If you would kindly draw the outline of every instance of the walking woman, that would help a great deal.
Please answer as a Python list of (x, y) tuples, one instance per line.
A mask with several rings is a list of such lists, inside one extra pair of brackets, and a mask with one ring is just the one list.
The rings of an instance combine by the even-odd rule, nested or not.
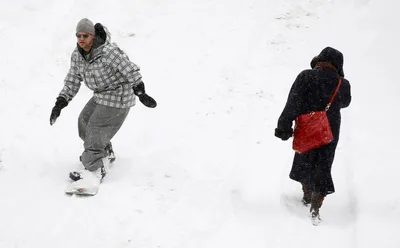
[(331, 47), (327, 47), (322, 50), (320, 54), (312, 59), (311, 64), (311, 69), (303, 70), (297, 77), (291, 88), (287, 101), (282, 113), (279, 118), (277, 126), (275, 130), (275, 136), (283, 140), (288, 140), (293, 134), (293, 122), (298, 116), (315, 111), (323, 111), (326, 107), (335, 91), (338, 86), (339, 78), (341, 81), (338, 91), (327, 113), (328, 120), (332, 130), (334, 140), (330, 143), (305, 153), (295, 153), (292, 167), (289, 177), (294, 180), (301, 183), (304, 195), (302, 200), (305, 205), (311, 204), (310, 209), (311, 216), (313, 223), (319, 223), (320, 219), (319, 209), (321, 208), (323, 200), (327, 195), (335, 192), (334, 184), (332, 179), (331, 170), (339, 137), (341, 121), (341, 109), (348, 107), (351, 101), (350, 82), (344, 78), (343, 65), (343, 54), (339, 51)]

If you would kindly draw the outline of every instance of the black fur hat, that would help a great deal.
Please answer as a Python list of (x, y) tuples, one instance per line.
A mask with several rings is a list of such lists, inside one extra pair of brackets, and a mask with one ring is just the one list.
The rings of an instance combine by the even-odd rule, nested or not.
[(344, 77), (343, 65), (344, 61), (343, 54), (339, 51), (331, 47), (326, 47), (321, 51), (319, 55), (314, 57), (310, 63), (311, 68), (314, 68), (318, 62), (327, 62), (331, 64), (337, 69), (338, 73), (341, 77)]

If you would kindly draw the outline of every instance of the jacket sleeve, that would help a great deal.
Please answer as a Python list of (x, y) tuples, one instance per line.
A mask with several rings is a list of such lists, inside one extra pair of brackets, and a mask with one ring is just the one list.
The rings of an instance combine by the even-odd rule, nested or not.
[(71, 56), (71, 62), (69, 71), (66, 76), (64, 82), (64, 86), (59, 95), (60, 96), (64, 98), (68, 101), (71, 101), (79, 91), (81, 84), (83, 80), (81, 74), (80, 76), (79, 70), (76, 59), (76, 51), (74, 51)]
[(304, 82), (304, 78), (303, 80), (304, 74), (300, 73), (297, 77), (290, 90), (287, 100), (286, 104), (278, 120), (278, 128), (285, 130), (292, 128), (293, 122), (300, 114), (301, 112), (302, 94), (303, 88), (302, 90), (302, 85)]
[(351, 102), (352, 97), (351, 96), (351, 88), (350, 84), (348, 80), (344, 79), (340, 91), (340, 106), (341, 108), (345, 108), (349, 106)]
[(129, 58), (122, 50), (115, 46), (113, 46), (109, 51), (107, 55), (107, 59), (111, 67), (112, 67), (118, 70), (133, 87), (137, 85), (142, 82), (142, 77), (140, 73), (140, 68), (135, 64), (129, 60)]

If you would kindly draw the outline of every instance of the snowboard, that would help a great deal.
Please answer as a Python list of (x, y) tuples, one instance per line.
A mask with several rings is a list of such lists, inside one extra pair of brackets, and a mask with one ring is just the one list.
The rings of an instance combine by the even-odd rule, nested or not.
[[(101, 183), (103, 178), (96, 177), (90, 172), (86, 170), (79, 171), (75, 171), (71, 172), (69, 176), (71, 180), (69, 184), (65, 189), (65, 193), (69, 195), (92, 196), (96, 195), (98, 193), (99, 189)], [(106, 174), (108, 174), (115, 160), (115, 156), (109, 156), (105, 158), (104, 157), (103, 162), (105, 169)]]
[(93, 196), (97, 194), (99, 190), (100, 183), (101, 183), (99, 179), (99, 182), (94, 184), (92, 183), (88, 183), (83, 179), (78, 180), (80, 181), (73, 181), (69, 184), (65, 190), (65, 193), (69, 195), (74, 195), (89, 196)]

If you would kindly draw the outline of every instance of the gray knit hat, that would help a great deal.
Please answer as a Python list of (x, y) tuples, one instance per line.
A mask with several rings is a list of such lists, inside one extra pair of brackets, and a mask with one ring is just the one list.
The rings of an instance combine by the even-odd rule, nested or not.
[(84, 18), (78, 22), (76, 29), (76, 33), (83, 32), (89, 33), (94, 35), (95, 33), (94, 25), (93, 24), (89, 19), (85, 18)]

